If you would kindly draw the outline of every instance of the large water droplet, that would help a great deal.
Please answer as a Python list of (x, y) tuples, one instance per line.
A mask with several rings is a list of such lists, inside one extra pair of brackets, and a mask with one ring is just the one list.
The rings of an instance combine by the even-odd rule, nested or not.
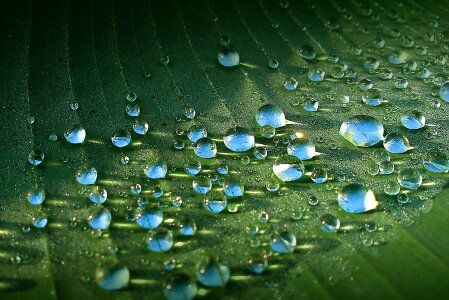
[(205, 286), (210, 287), (217, 287), (224, 286), (229, 281), (230, 275), (230, 270), (228, 266), (224, 265), (215, 259), (210, 259), (205, 263), (198, 267), (198, 271), (196, 272), (196, 276), (199, 282)]
[(184, 273), (178, 273), (171, 276), (165, 284), (164, 286), (163, 293), (167, 300), (190, 300), (195, 298), (197, 291), (197, 283), (188, 275)]
[(150, 165), (143, 169), (146, 176), (152, 179), (160, 179), (165, 178), (166, 175), (168, 170), (167, 168), (167, 164), (165, 162), (161, 161), (159, 161), (154, 164)]
[(163, 214), (162, 210), (155, 208), (157, 209), (150, 209), (149, 208), (138, 211), (136, 215), (136, 224), (145, 229), (154, 229), (156, 228), (162, 223), (163, 219)]
[(148, 247), (151, 251), (156, 252), (166, 252), (172, 248), (174, 240), (173, 239), (173, 235), (172, 231), (165, 228), (160, 228), (156, 230), (152, 232), (151, 232), (147, 242), (148, 243)]
[(426, 157), (423, 162), (425, 168), (429, 171), (435, 173), (448, 173), (449, 171), (449, 161), (448, 156), (441, 152), (430, 152)]
[(95, 274), (96, 280), (100, 287), (106, 290), (110, 290), (110, 291), (122, 289), (128, 286), (130, 275), (128, 268), (126, 266), (119, 264), (114, 265), (98, 267)]
[(405, 168), (399, 172), (397, 179), (398, 183), (403, 187), (407, 189), (414, 190), (416, 190), (421, 186), (422, 182), (422, 176), (419, 171), (414, 168)]
[(207, 131), (204, 127), (196, 125), (191, 127), (187, 135), (190, 141), (195, 142), (197, 142), (199, 139), (207, 137)]
[(77, 124), (72, 126), (64, 132), (64, 136), (66, 140), (70, 143), (75, 144), (80, 144), (84, 142), (86, 135), (86, 130), (79, 125)]
[(140, 135), (144, 135), (148, 132), (149, 126), (147, 122), (143, 121), (136, 120), (133, 124), (133, 128), (134, 132)]
[(29, 155), (28, 157), (28, 161), (31, 165), (36, 166), (42, 163), (44, 159), (44, 153), (43, 153), (40, 151), (36, 150), (32, 150)]
[(380, 90), (376, 89), (372, 89), (368, 91), (362, 96), (362, 98), (363, 102), (368, 105), (371, 106), (375, 107), (381, 105), (383, 102), (383, 98), (381, 95), (381, 94)]
[(404, 135), (400, 133), (393, 132), (386, 135), (384, 140), (383, 143), (384, 147), (388, 152), (397, 154), (404, 153), (410, 149), (410, 144), (408, 138)]
[(284, 113), (278, 106), (271, 104), (266, 104), (259, 108), (256, 113), (256, 122), (262, 127), (269, 125), (273, 128), (278, 128), (282, 127), (286, 125), (286, 121)]
[(215, 214), (219, 213), (225, 209), (227, 205), (227, 200), (226, 196), (219, 192), (215, 191), (212, 191), (207, 194), (206, 194), (204, 199), (203, 200), (203, 207), (210, 212), (215, 213)]
[(342, 188), (338, 194), (338, 202), (341, 207), (346, 211), (350, 213), (361, 213), (369, 211), (374, 209), (377, 207), (378, 203), (373, 192), (369, 189), (360, 184), (351, 183), (347, 185)]
[(227, 178), (224, 182), (223, 186), (223, 190), (226, 195), (230, 197), (239, 197), (243, 196), (244, 192), (244, 185), (240, 183), (237, 179), (233, 178)]
[(294, 250), (297, 243), (296, 238), (293, 234), (287, 231), (283, 231), (274, 235), (270, 242), (270, 247), (271, 247), (273, 251), (283, 254), (288, 253), (292, 253)]
[(126, 130), (123, 129), (116, 131), (112, 137), (111, 138), (112, 143), (117, 147), (121, 148), (127, 146), (131, 141), (131, 136), (129, 132)]
[(78, 182), (83, 185), (90, 185), (95, 183), (97, 178), (97, 171), (96, 169), (92, 167), (93, 168), (83, 168), (76, 173), (75, 177)]
[(333, 215), (329, 213), (325, 213), (327, 214), (322, 215), (320, 219), (321, 229), (325, 232), (336, 233), (340, 227), (340, 220), (336, 217)]
[(109, 210), (105, 208), (100, 209), (97, 213), (90, 215), (88, 219), (89, 221), (89, 226), (94, 229), (100, 230), (104, 230), (108, 229), (112, 219), (112, 216)]
[(383, 138), (384, 128), (381, 122), (372, 117), (365, 115), (360, 115), (349, 118), (350, 119), (342, 123), (340, 130), (340, 134), (348, 141), (356, 146), (363, 147), (369, 147), (374, 145), (380, 142)]
[(449, 81), (442, 84), (439, 90), (439, 94), (440, 98), (444, 101), (449, 102)]
[(303, 176), (304, 172), (304, 166), (303, 162), (299, 159), (293, 156), (287, 155), (278, 158), (273, 165), (272, 169), (274, 174), (281, 180), (285, 182), (293, 181), (297, 180)]
[(194, 147), (194, 151), (197, 156), (201, 158), (214, 158), (217, 154), (217, 147), (215, 142), (212, 139), (205, 137), (200, 139), (195, 143)]
[(413, 110), (402, 115), (400, 119), (402, 125), (408, 129), (413, 129), (411, 130), (419, 129), (424, 127), (426, 123), (426, 119), (424, 115), (420, 112), (415, 110)]
[(45, 199), (46, 194), (44, 189), (40, 188), (32, 192), (27, 195), (28, 202), (33, 205), (41, 205)]
[(238, 52), (228, 49), (223, 49), (225, 50), (220, 51), (218, 55), (218, 60), (219, 62), (222, 66), (230, 68), (235, 67), (239, 65), (239, 56)]
[(97, 187), (92, 188), (91, 192), (89, 196), (90, 201), (94, 203), (95, 204), (100, 204), (104, 203), (107, 199), (107, 191), (103, 188), (101, 188), (97, 186)]
[(224, 139), (224, 143), (227, 148), (235, 152), (243, 152), (248, 150), (254, 147), (255, 141), (254, 135), (246, 128), (242, 127), (236, 127), (228, 130), (225, 135)]
[(207, 177), (205, 176), (201, 176), (197, 178), (195, 178), (192, 182), (192, 187), (195, 192), (201, 194), (205, 194), (211, 190), (212, 186), (211, 180)]
[(200, 162), (193, 162), (189, 163), (186, 163), (184, 166), (184, 170), (185, 170), (187, 174), (194, 176), (200, 173), (202, 166)]
[(302, 160), (307, 160), (311, 159), (318, 154), (316, 151), (315, 147), (312, 142), (307, 136), (303, 135), (299, 136), (295, 136), (297, 137), (292, 140), (291, 140), (287, 147), (287, 150), (288, 154), (296, 157)]

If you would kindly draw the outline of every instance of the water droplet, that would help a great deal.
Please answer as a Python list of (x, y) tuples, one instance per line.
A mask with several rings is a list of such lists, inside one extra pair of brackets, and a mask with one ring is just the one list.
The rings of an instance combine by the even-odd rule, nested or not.
[(395, 88), (399, 89), (403, 89), (407, 88), (408, 84), (408, 80), (406, 78), (402, 77), (396, 77), (395, 81), (394, 79), (394, 84)]
[(276, 129), (269, 125), (268, 125), (260, 128), (260, 133), (262, 137), (270, 139), (274, 137), (276, 133)]
[(187, 174), (194, 176), (200, 173), (202, 166), (200, 162), (198, 161), (196, 162), (186, 163), (184, 166), (184, 170), (185, 170)]
[(284, 83), (284, 88), (290, 91), (293, 91), (297, 89), (298, 83), (298, 82), (295, 78), (291, 77), (292, 78), (288, 78)]
[(268, 153), (266, 148), (262, 146), (259, 146), (254, 148), (254, 157), (259, 160), (264, 160), (267, 156)]
[(449, 81), (442, 84), (439, 90), (439, 95), (442, 100), (446, 102), (449, 102)]
[(309, 160), (316, 156), (318, 154), (316, 151), (315, 147), (310, 139), (306, 135), (302, 134), (303, 135), (296, 135), (294, 139), (290, 141), (287, 147), (287, 151), (289, 155), (293, 156), (301, 160)]
[(121, 148), (127, 146), (131, 141), (131, 137), (130, 133), (127, 130), (121, 129), (117, 131), (116, 131), (112, 137), (111, 138), (112, 143), (117, 147)]
[(400, 119), (403, 126), (407, 128), (408, 129), (413, 129), (411, 130), (419, 129), (424, 127), (426, 123), (426, 118), (421, 112), (414, 110), (406, 113), (402, 115)]
[(423, 162), (425, 168), (429, 171), (435, 173), (448, 173), (449, 171), (449, 161), (448, 156), (444, 154), (445, 153), (432, 151), (433, 152), (428, 153), (425, 158)]
[(225, 135), (223, 139), (225, 146), (229, 149), (235, 152), (243, 152), (248, 150), (254, 147), (255, 141), (254, 135), (246, 128), (242, 127), (236, 127), (228, 130)]
[(166, 175), (168, 170), (167, 165), (166, 163), (162, 161), (159, 161), (151, 165), (148, 165), (145, 169), (144, 167), (144, 172), (146, 176), (152, 179), (160, 179), (165, 178)]
[(190, 107), (184, 107), (184, 115), (187, 119), (191, 120), (195, 118), (196, 114), (196, 112), (194, 108)]
[(34, 191), (29, 193), (27, 196), (28, 202), (33, 205), (41, 205), (45, 199), (46, 194), (44, 189), (40, 188), (39, 188)]
[(325, 71), (321, 69), (316, 69), (309, 71), (308, 76), (309, 79), (314, 82), (320, 82), (324, 80), (325, 75)]
[(71, 110), (75, 111), (78, 110), (79, 106), (80, 105), (76, 102), (71, 102), (69, 105)]
[(368, 57), (364, 60), (363, 65), (368, 71), (369, 72), (373, 72), (378, 68), (380, 64), (379, 60), (373, 57)]
[(101, 230), (106, 230), (109, 228), (112, 218), (112, 216), (109, 210), (105, 208), (102, 208), (94, 214), (91, 214), (88, 219), (89, 223), (89, 226), (94, 229)]
[(303, 107), (306, 111), (311, 112), (315, 112), (318, 110), (319, 106), (319, 101), (314, 98), (309, 98), (311, 97), (304, 99)]
[(171, 276), (165, 284), (164, 286), (163, 293), (167, 300), (190, 300), (196, 297), (197, 291), (197, 285), (195, 281), (188, 275), (184, 273), (179, 273)]
[(173, 238), (173, 234), (172, 231), (165, 228), (159, 228), (152, 232), (151, 231), (147, 241), (147, 245), (148, 247), (151, 251), (160, 253), (161, 252), (165, 252), (169, 251), (172, 247), (174, 242)]
[(217, 172), (222, 175), (224, 175), (228, 174), (229, 170), (228, 166), (227, 166), (223, 164), (219, 165), (217, 168)]
[(286, 121), (284, 113), (278, 106), (271, 104), (266, 104), (259, 108), (256, 113), (256, 121), (261, 127), (270, 126), (273, 128), (278, 128), (282, 127), (286, 125)]
[(50, 134), (49, 136), (49, 140), (53, 142), (57, 141), (58, 140), (58, 136), (55, 134)]
[(398, 195), (397, 198), (398, 203), (403, 204), (405, 204), (409, 202), (410, 201), (409, 197), (406, 193), (402, 193)]
[(266, 184), (266, 189), (271, 192), (275, 192), (279, 190), (280, 186), (280, 183), (275, 179), (271, 179), (273, 180), (269, 180)]
[(162, 64), (160, 65), (168, 66), (168, 65), (170, 62), (170, 57), (166, 55), (165, 55), (161, 57), (159, 61)]
[(145, 229), (154, 229), (156, 228), (162, 223), (163, 219), (163, 214), (162, 210), (158, 209), (153, 209), (148, 208), (144, 209), (140, 209), (136, 214), (135, 219), (138, 226)]
[(413, 37), (409, 36), (410, 35), (406, 35), (402, 37), (401, 42), (402, 46), (405, 48), (411, 48), (413, 47), (415, 42), (414, 41)]
[(384, 161), (379, 164), (379, 173), (381, 174), (388, 175), (393, 173), (395, 168), (394, 169), (394, 165), (389, 161)]
[(108, 194), (107, 193), (106, 189), (97, 186), (93, 188), (92, 188), (91, 192), (89, 196), (90, 201), (94, 203), (95, 204), (100, 204), (104, 203), (107, 199)]
[(132, 194), (137, 195), (141, 193), (142, 189), (141, 185), (139, 184), (135, 184), (131, 186), (130, 189)]
[(28, 161), (31, 165), (36, 166), (42, 163), (44, 159), (44, 153), (38, 150), (32, 150), (29, 155), (28, 157)]
[(218, 53), (218, 60), (221, 65), (225, 67), (230, 68), (235, 67), (239, 65), (239, 56), (238, 52), (228, 49), (224, 49)]
[(263, 255), (258, 254), (260, 255), (253, 255), (248, 261), (248, 267), (250, 271), (256, 274), (262, 274), (268, 267), (268, 259), (267, 255), (263, 254)]
[(189, 139), (191, 141), (195, 143), (196, 142), (200, 139), (202, 138), (206, 138), (208, 133), (207, 134), (207, 130), (204, 127), (200, 126), (192, 126), (189, 130), (187, 136)]
[(369, 211), (375, 209), (378, 205), (374, 193), (369, 189), (360, 184), (351, 183), (347, 185), (342, 188), (338, 194), (338, 202), (341, 207), (346, 211), (350, 213), (361, 213)]
[(204, 199), (203, 200), (203, 207), (210, 212), (215, 213), (215, 214), (219, 213), (225, 209), (227, 205), (227, 201), (226, 196), (219, 192), (215, 191), (212, 191), (207, 194), (206, 194)]
[(385, 194), (392, 196), (399, 194), (400, 190), (400, 186), (397, 182), (393, 181), (388, 181), (384, 186), (384, 190)]
[(383, 68), (379, 70), (379, 74), (381, 79), (385, 80), (389, 80), (393, 78), (393, 73), (390, 69), (386, 68)]
[(126, 98), (126, 100), (130, 102), (134, 102), (137, 98), (137, 96), (135, 92), (130, 91), (127, 95)]
[(83, 185), (91, 185), (95, 183), (97, 178), (97, 176), (98, 174), (96, 169), (92, 167), (93, 168), (82, 168), (76, 173), (75, 177), (78, 182)]
[(220, 287), (225, 285), (229, 281), (230, 275), (230, 271), (229, 267), (219, 262), (218, 259), (208, 259), (206, 262), (198, 266), (198, 270), (196, 273), (197, 278), (200, 283), (207, 287)]
[(318, 184), (321, 184), (327, 181), (328, 177), (328, 175), (325, 169), (319, 167), (315, 167), (312, 172), (311, 177), (312, 181)]
[(194, 151), (197, 156), (201, 158), (214, 158), (217, 154), (217, 147), (215, 142), (212, 139), (205, 137), (200, 139), (195, 143), (194, 147)]
[(293, 234), (287, 231), (283, 231), (274, 235), (270, 242), (270, 246), (272, 249), (274, 251), (281, 254), (289, 253), (293, 252), (297, 243), (296, 238)]
[(337, 233), (340, 227), (340, 220), (336, 217), (333, 215), (329, 213), (325, 213), (327, 214), (322, 215), (320, 219), (321, 229), (322, 231), (330, 233)]
[(135, 120), (137, 121), (134, 121), (132, 128), (133, 127), (134, 132), (140, 135), (144, 135), (148, 132), (149, 126), (147, 122), (143, 121)]
[(72, 126), (64, 132), (64, 136), (66, 140), (70, 143), (75, 144), (80, 144), (84, 142), (86, 135), (86, 131), (79, 125), (74, 125)]
[(41, 229), (46, 227), (48, 220), (48, 218), (44, 216), (45, 217), (34, 218), (33, 221), (33, 225), (36, 229), (37, 228)]
[(209, 178), (205, 176), (201, 176), (196, 178), (192, 181), (192, 187), (195, 192), (201, 194), (205, 194), (211, 190), (212, 186), (212, 184)]
[(225, 179), (223, 186), (223, 192), (229, 197), (239, 197), (243, 196), (244, 192), (244, 185), (240, 183), (237, 179), (230, 177), (232, 178), (229, 178)]
[(271, 59), (269, 62), (269, 67), (272, 69), (277, 69), (279, 65), (278, 61), (274, 59)]
[(398, 183), (403, 187), (407, 189), (414, 190), (416, 190), (421, 186), (422, 182), (422, 176), (419, 171), (414, 168), (405, 168), (399, 172), (397, 179)]
[(362, 96), (362, 99), (365, 104), (375, 107), (378, 106), (383, 103), (383, 98), (381, 95), (381, 94), (380, 90), (376, 89), (371, 89)]
[(384, 140), (383, 143), (384, 147), (388, 152), (397, 154), (404, 153), (410, 149), (410, 144), (408, 138), (404, 135), (400, 133), (394, 132), (393, 132), (386, 135)]
[(312, 46), (305, 44), (301, 46), (300, 46), (298, 50), (298, 53), (303, 59), (308, 60), (313, 60), (316, 56), (316, 54)]
[(126, 106), (126, 113), (129, 115), (127, 116), (136, 117), (140, 115), (140, 106), (138, 104), (134, 103), (131, 103)]
[(373, 152), (372, 157), (372, 158), (375, 162), (380, 163), (388, 161), (390, 161), (390, 156), (389, 152), (388, 152), (384, 149), (377, 149)]
[(129, 282), (130, 274), (128, 269), (126, 266), (119, 264), (110, 264), (112, 265), (102, 266), (97, 268), (95, 274), (96, 280), (100, 287), (106, 290), (112, 291), (115, 290), (119, 290), (127, 287)]
[(273, 172), (278, 178), (284, 182), (295, 181), (302, 177), (304, 173), (304, 166), (303, 162), (299, 159), (293, 156), (287, 155), (278, 158), (272, 166)]
[(129, 158), (128, 156), (122, 156), (120, 160), (123, 165), (124, 165), (128, 164), (130, 159)]
[(229, 46), (231, 41), (230, 42), (230, 38), (226, 35), (221, 35), (223, 36), (220, 36), (219, 40), (219, 44), (224, 47), (228, 47)]
[(360, 115), (349, 118), (350, 119), (342, 123), (340, 129), (340, 133), (345, 139), (351, 143), (356, 146), (363, 147), (369, 147), (374, 145), (378, 143), (382, 140), (384, 131), (383, 125), (379, 121), (372, 117), (364, 115)]
[(195, 235), (197, 230), (197, 226), (194, 220), (190, 218), (187, 218), (180, 222), (179, 227), (179, 233), (184, 236), (193, 236)]
[(258, 221), (263, 223), (267, 223), (269, 221), (270, 217), (268, 212), (264, 211), (263, 211), (259, 213), (258, 217)]

